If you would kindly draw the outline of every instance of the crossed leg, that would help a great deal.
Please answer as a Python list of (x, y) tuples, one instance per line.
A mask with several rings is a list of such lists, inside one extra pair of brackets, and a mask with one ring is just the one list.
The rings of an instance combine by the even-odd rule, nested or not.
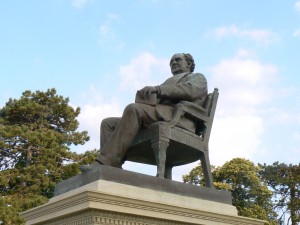
[(108, 118), (103, 120), (101, 124), (101, 135), (100, 139), (101, 149), (95, 160), (101, 164), (117, 167), (119, 167), (122, 165), (124, 157), (127, 151), (141, 126), (147, 126), (155, 122), (159, 119), (155, 111), (155, 107), (149, 105), (133, 103), (126, 107), (121, 118), (114, 117)]

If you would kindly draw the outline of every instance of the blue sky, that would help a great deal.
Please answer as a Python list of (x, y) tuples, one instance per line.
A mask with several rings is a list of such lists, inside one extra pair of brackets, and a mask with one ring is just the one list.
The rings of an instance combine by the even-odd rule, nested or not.
[[(57, 0), (33, 1), (12, 0), (0, 2), (0, 107), (3, 107), (10, 97), (18, 99), (24, 90), (45, 91), (49, 88), (56, 88), (59, 94), (70, 98), (70, 103), (81, 108), (80, 120), (80, 130), (87, 130), (92, 138), (86, 145), (72, 149), (78, 152), (99, 148), (100, 123), (103, 118), (110, 116), (121, 116), (123, 110), (126, 105), (133, 102), (136, 90), (148, 85), (158, 85), (171, 75), (168, 64), (171, 56), (178, 52), (192, 53), (196, 62), (196, 71), (204, 74), (207, 78), (210, 92), (215, 87), (219, 87), (220, 95), (215, 119), (210, 141), (210, 156), (212, 165), (220, 165), (235, 157), (244, 157), (256, 163), (272, 163), (276, 161), (298, 164), (300, 157), (300, 90), (299, 66), (300, 60), (300, 0), (253, 1), (247, 0), (208, 1), (194, 0), (114, 0)], [(155, 174), (155, 167), (126, 163), (125, 168), (150, 174)], [(192, 164), (175, 169), (175, 179), (181, 180), (181, 175), (189, 171), (196, 164)]]

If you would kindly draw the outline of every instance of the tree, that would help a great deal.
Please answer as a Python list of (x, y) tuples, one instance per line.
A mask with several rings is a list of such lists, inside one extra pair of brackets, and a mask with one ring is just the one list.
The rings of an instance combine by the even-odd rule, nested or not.
[[(63, 179), (75, 175), (79, 170), (78, 168), (70, 169), (74, 165), (70, 164), (78, 159), (78, 155), (70, 151), (70, 145), (84, 144), (89, 138), (86, 131), (80, 132), (75, 131), (78, 127), (79, 123), (76, 118), (80, 114), (80, 109), (69, 106), (69, 99), (58, 95), (55, 89), (49, 89), (45, 92), (37, 91), (36, 92), (24, 91), (20, 99), (10, 99), (0, 111), (0, 191), (2, 198), (0, 202), (1, 206), (7, 206), (5, 210), (13, 214), (14, 211), (9, 209), (10, 206), (18, 212), (26, 210), (44, 203), (52, 196), (55, 184)], [(13, 219), (9, 220), (0, 214), (0, 220), (4, 221), (4, 224), (9, 224)], [(19, 220), (15, 214), (14, 220)]]
[[(275, 224), (276, 215), (272, 209), (271, 201), (272, 193), (267, 187), (267, 185), (260, 179), (259, 174), (260, 168), (248, 160), (240, 158), (235, 158), (220, 167), (212, 167), (213, 178), (215, 187), (219, 189), (231, 191), (233, 204), (237, 209), (239, 215), (258, 219), (267, 220)], [(183, 176), (183, 182), (199, 185), (204, 185), (201, 166), (197, 166), (196, 168), (192, 169), (190, 173)]]
[(261, 174), (262, 178), (267, 182), (269, 187), (273, 190), (274, 194), (274, 208), (278, 213), (281, 224), (285, 223), (294, 225), (299, 224), (300, 220), (300, 165), (287, 165), (283, 163), (276, 162), (271, 165), (264, 164), (260, 166), (262, 167)]

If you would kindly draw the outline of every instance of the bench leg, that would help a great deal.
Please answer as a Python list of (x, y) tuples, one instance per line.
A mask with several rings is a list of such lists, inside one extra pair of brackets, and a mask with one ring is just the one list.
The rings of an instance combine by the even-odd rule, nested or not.
[(213, 181), (210, 165), (208, 153), (208, 149), (207, 151), (204, 151), (202, 156), (201, 159), (201, 166), (203, 171), (205, 182), (206, 187), (212, 188), (214, 187), (213, 182)]
[(169, 145), (169, 141), (167, 140), (154, 140), (156, 141), (152, 141), (151, 145), (154, 151), (156, 161), (157, 165), (157, 177), (164, 178), (165, 176), (165, 169), (166, 155), (167, 149)]
[(167, 165), (165, 167), (165, 176), (163, 176), (167, 179), (173, 180), (172, 179), (172, 170), (173, 166)]

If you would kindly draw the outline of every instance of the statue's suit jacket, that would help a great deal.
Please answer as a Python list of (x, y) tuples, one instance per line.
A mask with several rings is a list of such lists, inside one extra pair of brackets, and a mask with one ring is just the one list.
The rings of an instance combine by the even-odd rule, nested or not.
[[(183, 74), (176, 75), (166, 80), (163, 84), (158, 86), (159, 90), (158, 98), (159, 96), (158, 104), (155, 106), (157, 115), (164, 121), (169, 121), (172, 119), (175, 105), (182, 101), (186, 101), (194, 103), (198, 105), (202, 106), (208, 93), (207, 88), (207, 82), (205, 77), (200, 73), (181, 73)], [(187, 118), (181, 118), (178, 125), (183, 128), (190, 130), (195, 130), (195, 123)]]
[[(97, 161), (107, 165), (120, 166), (124, 160), (124, 157), (139, 129), (142, 125), (147, 126), (157, 121), (169, 121), (172, 119), (175, 106), (181, 101), (187, 101), (202, 105), (207, 95), (207, 83), (205, 77), (199, 73), (184, 73), (182, 74), (176, 75), (168, 79), (162, 84), (158, 86), (158, 100), (156, 105), (144, 104), (137, 103), (129, 104), (124, 110), (122, 118), (117, 118), (113, 117), (104, 119), (101, 124), (101, 150), (97, 157)], [(177, 125), (185, 129), (191, 130), (195, 130), (195, 122), (187, 118), (182, 117)]]

